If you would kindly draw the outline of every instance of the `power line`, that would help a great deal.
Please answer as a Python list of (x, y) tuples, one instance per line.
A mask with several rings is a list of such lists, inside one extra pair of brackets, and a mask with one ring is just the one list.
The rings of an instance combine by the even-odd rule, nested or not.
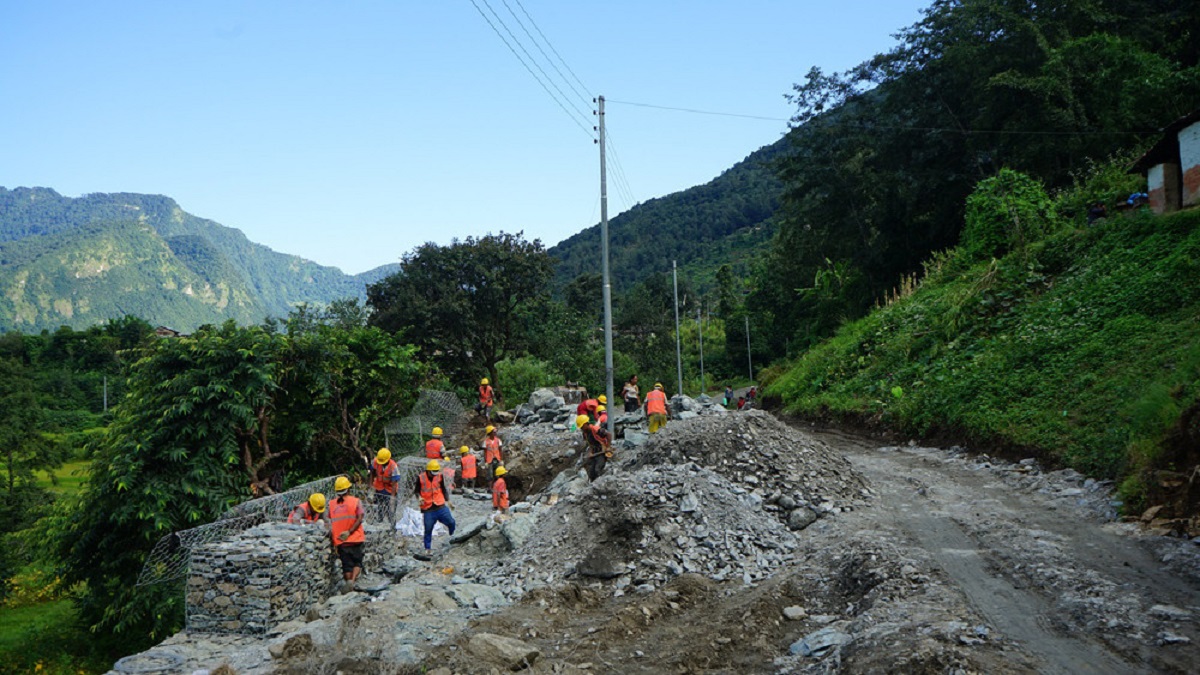
[[(501, 0), (510, 13), (527, 36), (537, 49), (563, 81), (581, 100), (585, 106), (590, 107), (590, 99), (574, 87), (570, 80), (566, 77), (553, 61), (542, 48), (538, 41), (529, 31), (521, 20), (512, 9), (506, 0)], [(521, 6), (522, 11), (532, 24), (533, 20)], [(537, 33), (542, 34), (540, 30)]]
[(522, 41), (512, 32), (504, 21), (487, 0), (482, 0), (484, 4), (493, 15), (500, 25), (508, 34), (534, 66), (567, 103), (573, 107), (577, 113), (586, 121), (588, 120), (588, 115), (580, 110), (545, 71), (534, 57), (529, 52), (525, 47)]
[(606, 102), (650, 108), (666, 110), (718, 116), (722, 116), (782, 122), (790, 122), (790, 119), (784, 118), (777, 118), (753, 115), (733, 113), (710, 111), (688, 108), (666, 106), (636, 102), (614, 100), (606, 98)]
[[(529, 20), (531, 24), (547, 45), (579, 85), (584, 92), (589, 91), (589, 89), (580, 79), (561, 56), (546, 37), (526, 10), (520, 0), (515, 0), (518, 6)], [(588, 98), (584, 95), (584, 102), (588, 103)]]
[(488, 24), (509, 50), (529, 73), (572, 121), (587, 134), (589, 138), (595, 139), (593, 132), (578, 120), (549, 89), (521, 57), (474, 0), (470, 0), (472, 4), (480, 15)]

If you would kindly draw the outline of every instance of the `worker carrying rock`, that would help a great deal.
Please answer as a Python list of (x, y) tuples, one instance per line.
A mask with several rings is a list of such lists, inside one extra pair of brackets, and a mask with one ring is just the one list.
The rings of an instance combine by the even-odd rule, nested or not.
[(491, 415), (495, 400), (495, 392), (493, 388), (490, 384), (488, 378), (482, 378), (478, 389), (479, 393), (479, 401), (476, 407), (476, 411), (484, 416), (485, 420), (491, 422)]
[(611, 444), (607, 430), (596, 423), (589, 422), (586, 415), (579, 415), (575, 420), (586, 443), (583, 458), (583, 466), (591, 482), (602, 474), (608, 459), (612, 456)]
[(401, 478), (398, 465), (392, 458), (390, 451), (386, 448), (381, 448), (377, 453), (375, 461), (370, 463), (370, 474), (375, 495), (375, 505), (386, 518), (387, 522), (394, 522), (396, 496)]
[(321, 493), (313, 493), (307, 500), (297, 505), (288, 516), (287, 522), (295, 524), (303, 524), (315, 522), (322, 519), (326, 508), (326, 497)]
[(488, 425), (485, 430), (485, 436), (481, 444), (484, 451), (484, 463), (487, 468), (489, 476), (489, 482), (494, 480), (496, 468), (500, 466), (504, 463), (503, 452), (502, 448), (503, 444), (502, 440), (498, 437), (496, 427), (492, 425)]
[(460, 449), (460, 479), (459, 486), (463, 489), (469, 488), (474, 489), (477, 475), (477, 466), (478, 458), (473, 454), (468, 446), (464, 445)]
[(427, 459), (442, 459), (444, 452), (444, 445), (441, 439), (443, 435), (443, 431), (441, 427), (434, 427), (431, 431), (431, 439), (425, 443), (425, 453)]
[(645, 399), (645, 411), (648, 419), (649, 433), (653, 434), (658, 432), (667, 423), (667, 399), (661, 383), (656, 383), (651, 391), (646, 394)]
[(332, 541), (342, 565), (344, 582), (342, 588), (342, 592), (348, 592), (361, 573), (364, 550), (365, 535), (364, 526), (364, 511), (360, 500), (348, 494), (352, 482), (345, 476), (338, 476), (333, 485), (337, 496), (328, 506)]
[(501, 466), (496, 469), (495, 475), (496, 477), (492, 485), (492, 503), (494, 508), (502, 514), (507, 514), (509, 507), (509, 494), (507, 488), (505, 476), (508, 472), (505, 467)]
[(450, 535), (455, 532), (456, 524), (451, 512), (450, 503), (450, 492), (443, 478), (440, 463), (432, 458), (426, 465), (425, 471), (418, 474), (414, 487), (420, 503), (420, 510), (423, 516), (424, 534), (423, 538), (424, 550), (424, 559), (432, 559), (432, 534), (436, 523), (440, 522), (446, 526)]

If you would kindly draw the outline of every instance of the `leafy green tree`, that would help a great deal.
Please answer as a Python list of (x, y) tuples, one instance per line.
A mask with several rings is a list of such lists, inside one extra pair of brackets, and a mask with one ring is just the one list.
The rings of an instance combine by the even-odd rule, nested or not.
[(1004, 169), (997, 176), (982, 181), (967, 200), (966, 219), (960, 248), (967, 259), (973, 261), (1002, 256), (1044, 236), (1052, 225), (1054, 216), (1051, 200), (1038, 182), (1020, 172)]
[(526, 241), (521, 234), (502, 233), (452, 242), (448, 247), (428, 243), (402, 258), (400, 271), (368, 288), (368, 304), (374, 312), (371, 324), (401, 335), (419, 347), (426, 359), (434, 361), (460, 381), (476, 381), (480, 370), (484, 370), (502, 392), (495, 364), (507, 357), (518, 355), (529, 346), (529, 337), (520, 318), (523, 310), (546, 299), (553, 266), (540, 241)]

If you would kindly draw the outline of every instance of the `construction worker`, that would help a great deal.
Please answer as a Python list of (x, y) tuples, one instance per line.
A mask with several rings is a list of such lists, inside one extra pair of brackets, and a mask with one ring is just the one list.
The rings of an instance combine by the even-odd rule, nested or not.
[(461, 480), (459, 485), (464, 489), (468, 487), (474, 490), (477, 473), (477, 466), (478, 458), (471, 452), (469, 447), (465, 445), (460, 448), (460, 474)]
[(343, 592), (348, 591), (361, 573), (365, 535), (363, 524), (365, 515), (361, 502), (355, 497), (348, 494), (351, 486), (350, 480), (345, 476), (339, 476), (335, 481), (334, 488), (337, 496), (328, 506), (332, 541), (341, 563), (343, 572)]
[(318, 521), (323, 518), (323, 515), (326, 509), (326, 499), (323, 493), (312, 493), (307, 501), (301, 503), (295, 507), (288, 517), (287, 522), (297, 524), (305, 524)]
[(506, 484), (506, 479), (502, 477), (508, 474), (507, 469), (501, 465), (495, 471), (496, 478), (492, 486), (492, 499), (493, 507), (501, 513), (506, 514), (509, 508), (509, 495)]
[(589, 479), (593, 481), (602, 474), (607, 461), (612, 455), (609, 437), (606, 429), (589, 421), (586, 415), (577, 415), (576, 422), (586, 443), (583, 458), (583, 465)]
[(624, 412), (628, 413), (636, 411), (640, 405), (639, 398), (638, 377), (636, 374), (631, 376), (622, 389), (622, 395), (624, 402)]
[(370, 473), (375, 494), (375, 503), (382, 513), (386, 514), (389, 522), (394, 522), (395, 502), (394, 498), (398, 490), (400, 478), (400, 472), (397, 464), (391, 457), (390, 451), (386, 448), (381, 448), (377, 453), (375, 461), (370, 464)]
[(485, 428), (485, 437), (482, 442), (482, 446), (484, 450), (484, 464), (488, 468), (489, 476), (489, 481), (494, 480), (494, 473), (497, 467), (503, 464), (502, 440), (498, 437), (495, 426), (490, 425)]
[(495, 401), (495, 393), (493, 387), (490, 386), (488, 378), (482, 378), (479, 387), (479, 401), (476, 407), (476, 411), (482, 414), (487, 421), (491, 421), (490, 415)]
[(415, 493), (419, 500), (424, 524), (424, 548), (426, 558), (431, 557), (432, 534), (436, 523), (441, 522), (447, 527), (449, 534), (453, 535), (456, 525), (450, 509), (450, 492), (443, 479), (440, 463), (435, 459), (430, 459), (422, 473), (418, 474), (415, 484)]
[(602, 426), (606, 426), (608, 418), (607, 409), (605, 405), (599, 405), (597, 408), (597, 416), (596, 423)]
[[(577, 406), (576, 415), (588, 415), (590, 418), (595, 415), (597, 407), (602, 403), (606, 403), (606, 396), (602, 395), (598, 398), (585, 399)], [(600, 399), (605, 399), (604, 402)]]
[(444, 445), (441, 439), (443, 435), (443, 431), (441, 427), (433, 427), (431, 434), (432, 438), (425, 444), (426, 459), (443, 459)]
[(649, 433), (654, 434), (666, 424), (667, 420), (667, 399), (661, 383), (656, 383), (652, 391), (648, 392), (645, 397), (645, 411), (648, 418), (649, 429)]

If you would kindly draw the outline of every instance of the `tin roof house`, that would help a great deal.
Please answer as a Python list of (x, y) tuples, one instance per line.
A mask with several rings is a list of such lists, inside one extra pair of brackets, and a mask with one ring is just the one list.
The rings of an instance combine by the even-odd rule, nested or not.
[(1141, 173), (1147, 177), (1150, 208), (1156, 213), (1167, 213), (1200, 204), (1200, 108), (1173, 122), (1163, 129), (1163, 138), (1134, 163), (1130, 171)]

